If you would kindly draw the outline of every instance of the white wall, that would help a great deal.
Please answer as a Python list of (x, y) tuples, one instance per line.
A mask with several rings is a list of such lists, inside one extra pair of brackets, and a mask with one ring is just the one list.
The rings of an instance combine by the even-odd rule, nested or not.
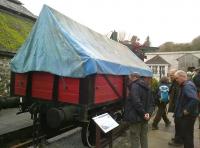
[(179, 52), (159, 52), (145, 53), (147, 57), (147, 59), (145, 59), (145, 62), (154, 57), (157, 55), (158, 55), (168, 62), (170, 65), (169, 64), (169, 69), (173, 69), (174, 68), (178, 69), (178, 63), (177, 59), (184, 55), (185, 54), (192, 54), (197, 57), (200, 58), (200, 51), (181, 51)]

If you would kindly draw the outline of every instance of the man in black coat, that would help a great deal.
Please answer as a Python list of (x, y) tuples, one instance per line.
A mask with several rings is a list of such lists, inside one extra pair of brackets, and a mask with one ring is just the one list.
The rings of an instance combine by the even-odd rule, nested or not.
[[(193, 80), (193, 81), (197, 88), (198, 95), (199, 101), (200, 99), (200, 68), (196, 68), (198, 69), (195, 69), (195, 73), (192, 80)], [(198, 117), (199, 121), (199, 130), (200, 128), (200, 116)], [(199, 105), (199, 111), (200, 109), (200, 103)]]
[[(175, 79), (175, 74), (177, 70), (178, 69), (171, 69), (169, 73), (170, 79), (171, 80), (171, 84), (169, 92), (169, 103), (168, 112), (170, 112), (174, 113), (175, 109), (175, 104), (177, 100), (179, 92), (179, 86), (176, 80)], [(183, 145), (183, 142), (181, 138), (180, 133), (182, 131), (179, 131), (180, 127), (179, 129), (177, 122), (179, 122), (179, 118), (176, 118), (174, 115), (173, 118), (174, 116), (175, 129), (175, 133), (174, 138), (171, 139), (168, 144), (174, 146), (179, 146)]]
[(151, 91), (148, 83), (148, 79), (144, 78), (140, 78), (140, 77), (139, 73), (135, 73), (130, 76), (131, 83), (130, 81), (129, 88), (129, 95), (126, 101), (125, 109), (124, 120), (128, 122), (130, 126), (130, 135), (131, 147), (134, 148), (139, 148), (141, 144), (141, 148), (148, 148), (148, 139), (147, 135), (148, 129), (148, 121), (150, 118), (151, 113), (153, 112), (154, 106), (154, 102), (152, 98)]

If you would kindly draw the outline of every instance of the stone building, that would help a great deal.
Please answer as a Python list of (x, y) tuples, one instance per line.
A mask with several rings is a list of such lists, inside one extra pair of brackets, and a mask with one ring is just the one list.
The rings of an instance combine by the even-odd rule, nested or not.
[(10, 88), (10, 63), (9, 65), (10, 61), (10, 60), (14, 55), (13, 53), (5, 52), (1, 51), (0, 54), (0, 96), (5, 96), (9, 95), (10, 91), (9, 86)]
[(9, 94), (10, 78), (10, 67), (9, 62), (10, 64), (10, 60), (14, 55), (14, 54), (17, 50), (22, 44), (30, 31), (33, 25), (36, 20), (36, 16), (26, 9), (20, 1), (16, 0), (0, 0), (0, 96), (8, 96)]

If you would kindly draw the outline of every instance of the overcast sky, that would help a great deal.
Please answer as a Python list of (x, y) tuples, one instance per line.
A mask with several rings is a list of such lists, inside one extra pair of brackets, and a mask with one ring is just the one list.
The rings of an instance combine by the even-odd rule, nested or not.
[(152, 46), (158, 46), (168, 41), (172, 41), (176, 43), (181, 43), (190, 42), (196, 37), (200, 35), (200, 0), (33, 0), (20, 0), (24, 5), (29, 10), (36, 15), (39, 15), (40, 10), (42, 9), (42, 5), (46, 4), (78, 22), (102, 34), (107, 34), (113, 30), (126, 32), (127, 35), (136, 35), (140, 38), (141, 44), (149, 34)]

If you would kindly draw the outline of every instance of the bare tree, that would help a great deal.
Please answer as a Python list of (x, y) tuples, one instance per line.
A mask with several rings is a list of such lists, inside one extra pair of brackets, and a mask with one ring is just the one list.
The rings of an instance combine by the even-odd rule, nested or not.
[(133, 35), (131, 39), (131, 44), (133, 45), (137, 42), (138, 38), (137, 36)]
[(143, 44), (144, 47), (150, 47), (151, 44), (149, 36), (148, 35), (144, 43)]

